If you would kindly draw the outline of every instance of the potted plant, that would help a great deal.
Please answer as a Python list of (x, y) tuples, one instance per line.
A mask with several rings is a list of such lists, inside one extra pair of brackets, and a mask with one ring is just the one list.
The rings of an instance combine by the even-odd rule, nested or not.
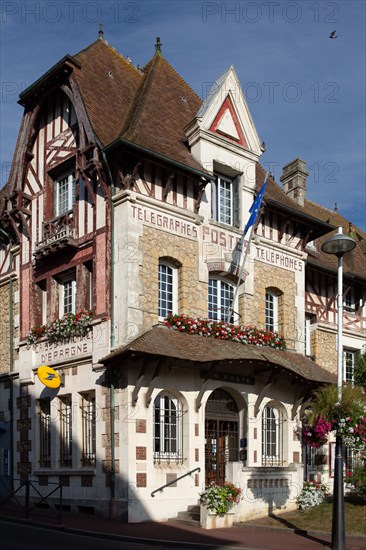
[(234, 505), (239, 503), (242, 498), (242, 489), (229, 482), (219, 485), (212, 481), (200, 495), (201, 513), (201, 527), (207, 529), (225, 527), (230, 527), (233, 525), (234, 513), (232, 509)]

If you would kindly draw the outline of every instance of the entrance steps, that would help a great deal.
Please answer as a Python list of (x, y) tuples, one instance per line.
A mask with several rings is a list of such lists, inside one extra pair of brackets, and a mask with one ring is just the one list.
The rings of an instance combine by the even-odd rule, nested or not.
[(193, 505), (188, 507), (186, 511), (180, 511), (175, 518), (169, 518), (168, 523), (182, 524), (191, 525), (196, 527), (200, 527), (200, 505)]

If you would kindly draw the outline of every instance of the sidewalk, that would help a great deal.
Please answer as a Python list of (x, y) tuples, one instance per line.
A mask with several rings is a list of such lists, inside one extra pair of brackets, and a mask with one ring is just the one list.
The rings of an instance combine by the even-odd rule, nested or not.
[[(209, 550), (219, 549), (272, 550), (318, 550), (330, 547), (331, 534), (317, 533), (310, 533), (281, 528), (265, 528), (261, 526), (248, 526), (244, 524), (239, 524), (231, 528), (223, 529), (206, 530), (192, 526), (173, 522), (166, 523), (148, 522), (136, 524), (123, 524), (89, 516), (64, 513), (61, 525), (52, 517), (36, 512), (27, 520), (15, 511), (0, 511), (0, 520), (29, 524), (66, 532), (81, 533), (97, 537), (144, 543), (151, 546), (160, 546), (169, 545), (170, 547)], [(358, 537), (346, 537), (347, 550), (366, 550), (366, 537)]]

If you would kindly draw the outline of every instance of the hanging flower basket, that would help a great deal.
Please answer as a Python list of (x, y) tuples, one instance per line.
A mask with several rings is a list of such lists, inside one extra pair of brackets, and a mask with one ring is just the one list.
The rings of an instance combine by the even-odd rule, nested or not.
[(344, 444), (348, 447), (355, 450), (366, 450), (366, 395), (360, 387), (354, 387), (350, 384), (344, 384), (342, 388), (342, 401), (338, 404), (338, 391), (337, 386), (333, 385), (325, 386), (314, 392), (314, 397), (308, 415), (308, 419), (302, 430), (303, 441), (312, 447), (317, 448), (325, 444), (331, 431), (335, 431), (337, 436), (341, 436)]
[(268, 346), (282, 350), (286, 350), (286, 344), (284, 338), (277, 333), (251, 326), (242, 327), (222, 321), (216, 321), (205, 319), (196, 319), (183, 315), (174, 315), (166, 318), (164, 322), (166, 326), (179, 331), (206, 337), (217, 338), (223, 340), (228, 340), (244, 344), (250, 344), (258, 346)]
[(84, 337), (91, 331), (93, 318), (91, 311), (81, 311), (75, 314), (71, 313), (65, 314), (62, 318), (49, 323), (32, 328), (27, 338), (28, 347), (35, 344), (41, 339), (46, 337), (49, 342), (62, 342), (74, 337)]

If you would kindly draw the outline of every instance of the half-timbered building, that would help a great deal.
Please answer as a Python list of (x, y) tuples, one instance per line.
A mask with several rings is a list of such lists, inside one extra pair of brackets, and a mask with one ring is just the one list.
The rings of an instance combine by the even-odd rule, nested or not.
[[(230, 480), (243, 487), (244, 498), (236, 510), (240, 519), (294, 506), (305, 475), (328, 480), (332, 472), (326, 449), (320, 467), (301, 445), (300, 429), (304, 408), (313, 388), (336, 379), (336, 261), (320, 252), (320, 243), (339, 225), (353, 234), (358, 246), (345, 260), (345, 378), (351, 380), (354, 361), (364, 342), (366, 323), (365, 234), (339, 215), (306, 200), (306, 163), (298, 158), (284, 167), (281, 187), (269, 176), (262, 211), (251, 240), (242, 238), (252, 202), (266, 178), (260, 160), (263, 149), (233, 66), (220, 77), (203, 103), (163, 57), (158, 39), (154, 58), (141, 70), (106, 43), (101, 32), (100, 39), (75, 56), (66, 56), (19, 96), (24, 112), (10, 176), (1, 199), (0, 299), (6, 315), (1, 321), (8, 338), (1, 348), (2, 419), (12, 433), (10, 456), (16, 484), (29, 478), (44, 486), (54, 483), (63, 485), (64, 506), (74, 511), (95, 513), (130, 522), (173, 518), (197, 503), (205, 482)], [(271, 345), (259, 345), (255, 328), (248, 345), (185, 333), (186, 318), (226, 321), (265, 330)], [(55, 389), (43, 385), (36, 372), (44, 364), (60, 375), (61, 385)], [(163, 321), (175, 313), (183, 316), (174, 330)], [(288, 349), (277, 349), (281, 337)]]

